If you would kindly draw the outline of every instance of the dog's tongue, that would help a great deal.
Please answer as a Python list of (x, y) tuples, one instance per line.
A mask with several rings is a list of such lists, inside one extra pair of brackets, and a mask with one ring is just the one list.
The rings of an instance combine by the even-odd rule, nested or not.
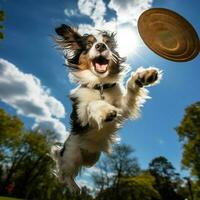
[(95, 67), (98, 72), (102, 73), (106, 71), (107, 69), (108, 64), (103, 64), (95, 63)]

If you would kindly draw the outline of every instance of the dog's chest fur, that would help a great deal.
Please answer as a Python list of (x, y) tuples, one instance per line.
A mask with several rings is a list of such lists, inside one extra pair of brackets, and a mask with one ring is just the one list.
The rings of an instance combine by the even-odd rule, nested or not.
[[(71, 132), (74, 137), (80, 138), (79, 140), (80, 146), (84, 149), (88, 149), (92, 152), (99, 151), (99, 149), (104, 149), (107, 153), (110, 149), (110, 144), (114, 142), (118, 137), (116, 131), (119, 127), (120, 123), (115, 121), (109, 122), (105, 122), (103, 127), (99, 130), (98, 128), (90, 128), (85, 119), (89, 117), (85, 115), (88, 103), (92, 103), (98, 101), (105, 101), (110, 104), (116, 107), (120, 108), (122, 103), (121, 101), (123, 94), (123, 90), (119, 84), (117, 84), (111, 88), (104, 89), (101, 96), (100, 91), (92, 88), (82, 87), (81, 86), (71, 91), (70, 97), (73, 103), (73, 108), (71, 116)], [(101, 99), (103, 94), (104, 99)]]

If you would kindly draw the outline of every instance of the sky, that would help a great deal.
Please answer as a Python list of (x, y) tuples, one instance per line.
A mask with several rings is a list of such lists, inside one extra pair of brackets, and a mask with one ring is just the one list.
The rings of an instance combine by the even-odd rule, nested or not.
[[(135, 154), (138, 158), (139, 163), (142, 168), (147, 168), (150, 161), (157, 156), (165, 156), (176, 168), (183, 175), (188, 173), (181, 169), (181, 162), (182, 149), (175, 130), (175, 127), (179, 125), (184, 113), (184, 109), (191, 104), (200, 100), (200, 91), (199, 93), (200, 80), (199, 76), (200, 70), (200, 56), (189, 62), (181, 63), (173, 62), (160, 57), (147, 48), (137, 33), (137, 20), (139, 16), (143, 11), (152, 7), (159, 7), (171, 9), (177, 12), (186, 18), (195, 28), (198, 34), (200, 34), (200, 17), (199, 12), (200, 4), (200, 0), (126, 0), (122, 1), (118, 0), (76, 0), (72, 1), (68, 0), (22, 0), (18, 1), (6, 0), (0, 0), (0, 9), (4, 10), (6, 14), (6, 18), (3, 23), (4, 27), (5, 40), (0, 41), (0, 108), (4, 109), (11, 114), (17, 115), (24, 121), (26, 128), (31, 129), (39, 128), (43, 130), (47, 128), (55, 131), (60, 134), (62, 139), (67, 138), (69, 127), (69, 118), (71, 110), (71, 104), (68, 98), (69, 91), (77, 85), (69, 82), (62, 53), (56, 49), (52, 36), (55, 36), (54, 28), (64, 23), (77, 27), (81, 33), (91, 32), (97, 29), (103, 29), (116, 32), (120, 43), (119, 48), (127, 58), (132, 70), (136, 70), (140, 66), (155, 66), (162, 70), (164, 75), (160, 84), (154, 87), (149, 88), (151, 98), (147, 101), (142, 109), (142, 115), (140, 119), (133, 121), (128, 121), (120, 131), (121, 142), (132, 146), (135, 150)], [(96, 168), (92, 168), (93, 171), (97, 170)], [(123, 36), (127, 34), (127, 38)]]

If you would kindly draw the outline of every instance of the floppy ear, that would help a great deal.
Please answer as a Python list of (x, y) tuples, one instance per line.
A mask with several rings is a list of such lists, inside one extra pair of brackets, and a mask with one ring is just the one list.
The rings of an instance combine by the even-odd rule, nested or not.
[(73, 58), (78, 56), (80, 52), (83, 47), (82, 36), (78, 33), (76, 29), (64, 24), (60, 25), (62, 26), (56, 28), (55, 30), (59, 37), (56, 37), (55, 40), (58, 45), (61, 49), (63, 49), (65, 56), (68, 60), (68, 61), (72, 61)]

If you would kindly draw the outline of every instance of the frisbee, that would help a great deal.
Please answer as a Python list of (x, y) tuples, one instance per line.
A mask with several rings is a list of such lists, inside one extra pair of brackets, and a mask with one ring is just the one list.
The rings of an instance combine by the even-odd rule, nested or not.
[(192, 25), (183, 17), (175, 12), (168, 9), (160, 8), (153, 8), (148, 10), (147, 10), (140, 15), (138, 22), (138, 30), (141, 37), (145, 44), (153, 51), (160, 56), (169, 60), (177, 62), (184, 62), (189, 61), (195, 58), (198, 54), (200, 50), (200, 43), (198, 35)]

